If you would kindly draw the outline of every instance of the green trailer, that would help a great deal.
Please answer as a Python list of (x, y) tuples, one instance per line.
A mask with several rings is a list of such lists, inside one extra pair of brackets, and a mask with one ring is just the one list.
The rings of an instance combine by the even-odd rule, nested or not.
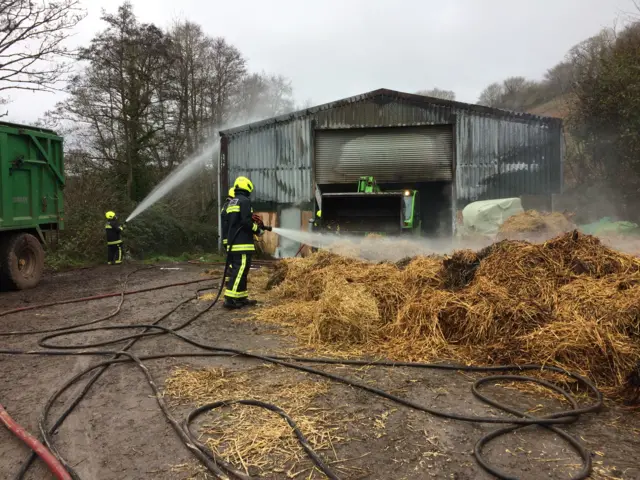
[(0, 287), (14, 289), (25, 289), (35, 287), (41, 279), (44, 268), (44, 249), (47, 237), (63, 229), (63, 189), (64, 185), (63, 152), (63, 139), (51, 130), (8, 123), (0, 121)]

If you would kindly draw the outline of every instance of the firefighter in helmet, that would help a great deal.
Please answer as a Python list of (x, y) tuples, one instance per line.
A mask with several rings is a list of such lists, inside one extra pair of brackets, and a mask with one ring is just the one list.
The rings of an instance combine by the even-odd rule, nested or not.
[[(321, 210), (317, 210), (315, 217), (313, 220), (312, 229), (313, 232), (319, 232), (321, 228), (322, 224), (322, 212)], [(318, 247), (312, 247), (311, 250), (314, 253), (318, 251)]]
[(252, 256), (255, 252), (254, 235), (261, 235), (265, 231), (271, 230), (271, 228), (254, 219), (250, 196), (254, 188), (253, 183), (248, 178), (241, 176), (234, 181), (234, 197), (230, 200), (226, 209), (228, 228), (226, 235), (228, 242), (227, 253), (231, 271), (224, 295), (225, 299), (224, 307), (234, 309), (254, 305), (258, 302), (248, 299), (247, 279), (251, 264)]
[(108, 211), (105, 215), (106, 219), (105, 227), (107, 243), (107, 259), (109, 265), (120, 264), (122, 263), (123, 256), (122, 243), (122, 232), (124, 228), (124, 225), (120, 225), (116, 213), (112, 211)]

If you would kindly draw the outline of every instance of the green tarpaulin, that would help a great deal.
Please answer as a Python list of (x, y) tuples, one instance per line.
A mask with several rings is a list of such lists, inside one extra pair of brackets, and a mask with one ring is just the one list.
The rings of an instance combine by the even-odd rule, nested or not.
[(579, 226), (579, 230), (584, 233), (597, 236), (610, 234), (621, 235), (636, 235), (640, 236), (640, 228), (638, 224), (626, 221), (614, 221), (609, 217), (605, 217), (597, 221), (589, 224)]

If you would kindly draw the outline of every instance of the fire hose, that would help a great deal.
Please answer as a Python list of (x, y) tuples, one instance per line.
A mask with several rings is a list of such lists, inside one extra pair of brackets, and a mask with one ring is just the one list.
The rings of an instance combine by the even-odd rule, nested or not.
[(58, 480), (72, 480), (72, 478), (53, 454), (41, 443), (14, 420), (10, 416), (0, 403), (0, 421), (4, 424), (7, 429), (22, 441), (43, 460), (49, 469), (55, 476)]
[[(175, 328), (162, 327), (161, 322), (196, 296), (181, 301), (172, 309), (150, 324), (117, 325), (86, 328), (71, 327), (39, 338), (38, 344), (43, 350), (28, 351), (16, 349), (0, 350), (0, 355), (61, 356), (97, 356), (110, 357), (89, 367), (64, 383), (46, 402), (39, 424), (40, 432), (44, 443), (75, 480), (80, 478), (69, 462), (64, 459), (53, 443), (53, 435), (106, 369), (113, 364), (132, 363), (141, 370), (161, 410), (188, 450), (218, 479), (235, 479), (248, 480), (252, 478), (225, 462), (199, 441), (197, 436), (190, 428), (190, 423), (203, 413), (236, 404), (257, 406), (275, 412), (288, 422), (301, 445), (316, 467), (332, 480), (340, 479), (309, 445), (303, 433), (293, 419), (275, 405), (253, 400), (229, 400), (201, 406), (190, 413), (182, 424), (173, 417), (145, 361), (171, 357), (205, 357), (228, 356), (269, 363), (322, 377), (384, 398), (406, 407), (443, 418), (466, 422), (505, 425), (479, 438), (474, 448), (475, 459), (481, 467), (500, 479), (515, 479), (513, 475), (499, 470), (488, 462), (483, 454), (484, 447), (496, 438), (524, 427), (535, 425), (552, 431), (569, 444), (581, 458), (582, 468), (572, 476), (572, 480), (586, 479), (591, 471), (591, 455), (578, 440), (557, 427), (576, 422), (581, 415), (596, 412), (603, 406), (603, 396), (590, 380), (557, 367), (537, 365), (517, 365), (493, 367), (479, 367), (449, 364), (441, 364), (268, 356), (222, 346), (208, 345), (179, 332), (216, 306), (224, 287), (220, 283), (215, 300)], [(367, 384), (318, 369), (306, 364), (396, 367), (453, 371), (461, 371), (493, 374), (476, 380), (471, 389), (474, 396), (486, 404), (514, 416), (508, 417), (467, 415), (442, 411), (392, 394)], [(545, 416), (537, 417), (492, 399), (481, 392), (483, 384), (512, 381), (536, 383), (560, 395), (570, 403), (570, 409)], [(129, 351), (136, 342), (145, 337), (159, 335), (170, 336), (199, 349), (201, 352), (165, 352), (155, 355), (137, 356)], [(593, 401), (590, 405), (580, 407), (572, 394), (554, 384), (537, 378), (518, 375), (504, 375), (505, 372), (521, 372), (544, 371), (558, 373), (578, 382), (589, 394)], [(66, 344), (53, 341), (61, 337), (101, 331), (130, 331), (134, 333), (91, 344)], [(89, 381), (53, 425), (49, 426), (49, 416), (52, 406), (69, 389), (90, 374)], [(16, 478), (21, 479), (35, 458), (34, 453), (24, 465)], [(89, 350), (124, 343), (124, 346), (108, 350)], [(221, 277), (228, 273), (228, 261)]]

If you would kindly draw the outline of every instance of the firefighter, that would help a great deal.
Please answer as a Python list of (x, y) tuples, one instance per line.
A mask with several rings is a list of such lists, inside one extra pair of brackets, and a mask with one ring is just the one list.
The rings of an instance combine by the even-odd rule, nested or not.
[(221, 222), (222, 232), (221, 230), (223, 250), (226, 254), (228, 240), (227, 236), (229, 227), (227, 214), (226, 210), (230, 201), (235, 197), (234, 188), (229, 188), (228, 195), (221, 209), (220, 216), (221, 214)]
[[(233, 187), (228, 190), (228, 195), (221, 209), (220, 216), (221, 214), (221, 226), (222, 246), (225, 257), (227, 254), (227, 250), (228, 238), (227, 238), (229, 226), (228, 222), (228, 218), (226, 210), (230, 202), (233, 198), (235, 196)], [(228, 282), (232, 270), (230, 264), (227, 272), (229, 276), (225, 277), (224, 281)]]
[(270, 227), (266, 227), (260, 222), (255, 221), (252, 214), (250, 195), (254, 188), (252, 183), (248, 178), (240, 176), (234, 181), (234, 189), (235, 197), (230, 200), (226, 210), (228, 225), (227, 237), (228, 241), (228, 258), (231, 268), (230, 278), (226, 286), (224, 307), (233, 309), (256, 305), (257, 301), (248, 299), (247, 279), (251, 263), (252, 256), (255, 251), (254, 235), (260, 235), (266, 230), (270, 230)]
[[(316, 233), (320, 231), (322, 219), (322, 211), (318, 210), (313, 221), (312, 227), (312, 231)], [(318, 251), (318, 247), (312, 247), (311, 250), (314, 253)]]
[(123, 259), (122, 240), (121, 235), (125, 225), (120, 225), (116, 215), (114, 211), (108, 211), (105, 215), (107, 221), (105, 227), (107, 242), (107, 249), (108, 265), (121, 264)]

